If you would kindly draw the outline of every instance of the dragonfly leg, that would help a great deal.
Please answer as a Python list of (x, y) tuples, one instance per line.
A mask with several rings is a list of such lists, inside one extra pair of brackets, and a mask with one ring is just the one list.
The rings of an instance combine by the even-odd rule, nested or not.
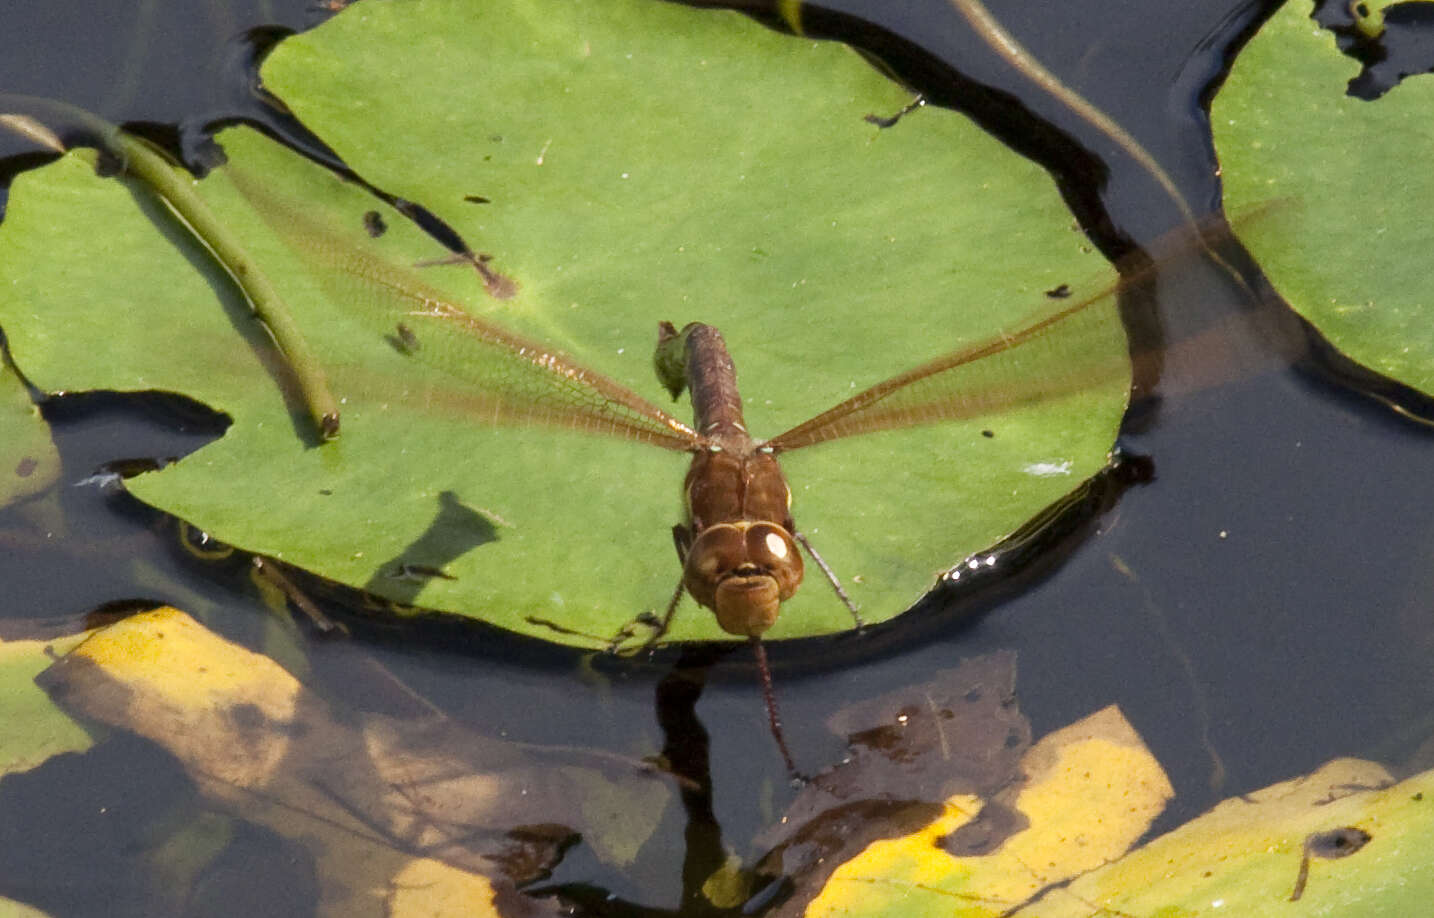
[(866, 627), (857, 608), (845, 591), (835, 573), (813, 546), (803, 533), (793, 530), (793, 535), (795, 539), (807, 552), (825, 576), (842, 602), (852, 615), (857, 630)]
[(651, 634), (636, 650), (623, 653), (638, 653), (653, 649), (654, 645), (666, 634), (673, 617), (685, 591), (684, 584), (680, 579), (678, 585), (661, 618), (649, 611), (644, 611), (622, 628), (611, 640), (607, 648), (608, 653), (618, 653), (623, 643), (634, 637), (634, 626), (641, 625), (651, 629)]
[(924, 94), (918, 92), (911, 102), (906, 105), (891, 116), (881, 116), (874, 113), (869, 113), (864, 116), (863, 120), (884, 129), (893, 127), (904, 117), (917, 109), (926, 106), (928, 102)]
[(676, 588), (654, 633), (645, 644), (644, 648), (651, 648), (656, 641), (666, 634), (683, 596), (685, 591), (685, 580), (680, 576)]
[(749, 639), (754, 651), (755, 658), (762, 686), (764, 700), (769, 720), (769, 727), (794, 788), (799, 788), (811, 780), (797, 770), (794, 759), (785, 740), (781, 719), (766, 653), (759, 636), (753, 635)]

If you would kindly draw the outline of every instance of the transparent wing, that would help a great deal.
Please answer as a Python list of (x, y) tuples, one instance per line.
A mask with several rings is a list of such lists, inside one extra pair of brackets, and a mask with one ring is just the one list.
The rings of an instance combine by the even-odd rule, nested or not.
[[(1162, 266), (1187, 256), (1206, 259), (1253, 297), (1244, 276), (1220, 252), (1235, 239), (1223, 217), (1217, 213), (1196, 223), (1179, 226), (1118, 266), (1121, 279), (1090, 294), (1048, 306), (1009, 331), (956, 350), (875, 385), (767, 442), (776, 451), (791, 450), (853, 435), (929, 423), (970, 418), (1058, 397), (1132, 377), (1125, 333), (1115, 306), (1118, 292), (1154, 278)], [(1239, 217), (1242, 228), (1284, 210), (1291, 202), (1282, 199), (1266, 202)]]
[(273, 200), (251, 180), (235, 173), (233, 181), (283, 240), (320, 269), (321, 284), (357, 317), (402, 350), (462, 382), (462, 410), (476, 422), (497, 425), (543, 425), (643, 442), (678, 451), (691, 450), (698, 442), (697, 434), (687, 425), (614, 380), (577, 363), (551, 347), (519, 336), (469, 313), (424, 282), (413, 271), (395, 265), (356, 246), (305, 216)]
[(1079, 300), (1032, 317), (1013, 330), (953, 351), (884, 381), (768, 441), (767, 445), (778, 451), (791, 450), (852, 435), (979, 416), (1064, 395), (1116, 379), (1129, 379), (1130, 365), (1125, 352), (1123, 331), (1113, 305), (1119, 283)]

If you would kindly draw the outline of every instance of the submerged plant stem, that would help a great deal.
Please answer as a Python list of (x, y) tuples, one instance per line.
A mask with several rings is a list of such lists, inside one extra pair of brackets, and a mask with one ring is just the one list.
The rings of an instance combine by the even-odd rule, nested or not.
[(1118, 145), (1164, 190), (1185, 221), (1192, 227), (1198, 224), (1189, 205), (1172, 180), (1150, 153), (1129, 133), (1103, 111), (1063, 83), (1023, 47), (995, 18), (979, 0), (949, 0), (974, 30), (1002, 59)]

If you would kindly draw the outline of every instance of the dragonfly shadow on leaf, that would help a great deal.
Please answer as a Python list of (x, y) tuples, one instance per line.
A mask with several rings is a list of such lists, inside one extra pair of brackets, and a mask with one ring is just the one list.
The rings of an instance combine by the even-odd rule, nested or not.
[(445, 490), (438, 495), (437, 510), (427, 529), (395, 556), (381, 563), (365, 585), (365, 589), (396, 601), (412, 604), (428, 582), (434, 579), (455, 579), (444, 570), (447, 564), (474, 549), (499, 540), (498, 527), (485, 511), (466, 506), (455, 492)]

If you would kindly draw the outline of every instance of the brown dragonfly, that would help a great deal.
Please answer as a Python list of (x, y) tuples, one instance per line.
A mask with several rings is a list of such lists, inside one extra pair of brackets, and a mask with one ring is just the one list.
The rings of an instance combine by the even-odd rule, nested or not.
[[(1130, 374), (1124, 350), (1110, 348), (1111, 319), (1094, 305), (1109, 301), (1119, 282), (1080, 299), (1053, 290), (1030, 318), (988, 339), (969, 344), (880, 382), (778, 435), (764, 439), (751, 436), (745, 425), (733, 361), (717, 329), (696, 322), (680, 330), (661, 322), (655, 362), (660, 380), (674, 398), (690, 390), (695, 418), (691, 426), (620, 383), (580, 364), (550, 345), (521, 336), (464, 309), (409, 269), (398, 267), (363, 241), (342, 238), (337, 230), (272, 199), (263, 188), (245, 180), (240, 191), (290, 246), (319, 267), (329, 291), (372, 323), (397, 350), (462, 379), (465, 416), (490, 425), (549, 426), (622, 439), (691, 455), (683, 490), (686, 515), (672, 530), (682, 575), (649, 644), (662, 636), (685, 593), (715, 614), (718, 625), (733, 636), (757, 638), (769, 629), (804, 577), (801, 550), (806, 550), (860, 626), (859, 614), (834, 573), (799, 530), (791, 510), (791, 493), (777, 459), (784, 453), (848, 437), (982, 415), (1079, 391)], [(1060, 359), (1041, 359), (1041, 373), (1031, 373), (1032, 353), (1044, 350)]]
[[(717, 329), (695, 322), (680, 330), (661, 322), (655, 362), (660, 381), (676, 399), (684, 389), (691, 392), (695, 418), (691, 426), (622, 384), (580, 364), (553, 347), (512, 332), (467, 311), (409, 271), (319, 228), (302, 226), (303, 216), (287, 217), (282, 233), (356, 289), (335, 290), (348, 302), (378, 303), (386, 339), (402, 353), (462, 376), (466, 415), (492, 425), (546, 425), (642, 443), (692, 456), (683, 489), (687, 517), (672, 529), (682, 576), (652, 639), (660, 638), (685, 593), (713, 613), (724, 632), (749, 639), (767, 632), (804, 577), (803, 549), (818, 565), (859, 626), (860, 616), (835, 575), (800, 531), (791, 512), (791, 493), (777, 459), (783, 453), (852, 436), (974, 416), (1071, 393), (1130, 372), (1124, 353), (1070, 345), (1084, 334), (1110, 336), (1110, 320), (1091, 307), (1108, 299), (1116, 284), (1082, 299), (1062, 299), (1054, 292), (1041, 312), (999, 335), (960, 348), (881, 382), (775, 437), (757, 439), (746, 429), (733, 361)], [(1032, 377), (1024, 356), (1045, 346), (1082, 356)]]

